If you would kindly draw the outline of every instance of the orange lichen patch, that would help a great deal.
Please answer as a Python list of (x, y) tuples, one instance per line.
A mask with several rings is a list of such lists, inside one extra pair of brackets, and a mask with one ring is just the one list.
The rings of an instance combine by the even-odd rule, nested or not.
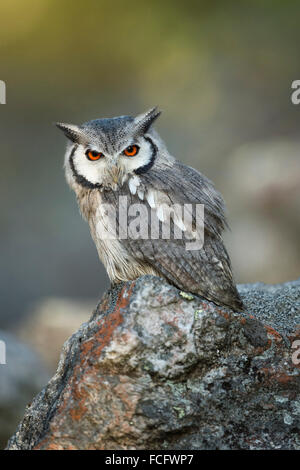
[(74, 445), (69, 444), (66, 446), (60, 445), (62, 444), (50, 443), (47, 450), (78, 450), (77, 447), (73, 446)]
[(287, 384), (291, 382), (295, 379), (295, 376), (291, 375), (290, 375), (284, 371), (275, 370), (274, 368), (261, 368), (260, 371), (264, 374), (265, 378), (268, 381), (273, 382), (275, 381), (281, 384)]
[[(33, 449), (34, 450), (41, 450), (41, 449), (46, 441), (48, 440), (46, 439), (44, 439), (38, 443)], [(50, 447), (49, 450), (51, 450)]]
[(269, 338), (267, 341), (266, 348), (264, 349), (269, 349), (270, 348), (272, 344), (272, 340)]
[(94, 342), (94, 338), (89, 339), (91, 340), (84, 342), (81, 347), (81, 351), (87, 356), (93, 348)]
[(123, 436), (134, 433), (134, 426), (132, 420), (135, 414), (137, 404), (141, 396), (128, 380), (128, 376), (119, 376), (120, 380), (120, 383), (114, 387), (113, 392), (115, 397), (117, 397), (122, 403), (122, 407), (113, 403), (111, 411), (114, 418), (111, 422), (110, 426), (114, 432), (114, 435), (118, 435)]
[(63, 443), (58, 443), (55, 438), (51, 436), (51, 438), (42, 440), (38, 445), (33, 448), (33, 450), (48, 450), (52, 451), (65, 450), (78, 450), (78, 447), (75, 446), (71, 444), (64, 446)]
[(49, 447), (48, 445), (48, 450), (64, 450), (63, 446), (62, 446), (59, 444), (54, 443), (50, 443)]
[(280, 372), (282, 373), (277, 373), (275, 377), (278, 382), (284, 384), (289, 383), (289, 382), (294, 380), (295, 377), (291, 375), (286, 374), (288, 373)]
[(114, 311), (105, 317), (93, 340), (100, 345), (94, 350), (93, 355), (99, 357), (104, 347), (108, 345), (112, 338), (113, 334), (116, 329), (123, 321), (123, 316), (121, 310), (127, 306), (129, 302), (130, 296), (134, 287), (134, 282), (132, 282), (129, 288), (124, 287), (119, 294)]
[[(93, 351), (93, 356), (99, 356), (104, 347), (108, 345), (116, 328), (123, 322), (123, 316), (120, 310), (127, 306), (135, 283), (133, 281), (128, 289), (126, 285), (120, 292), (117, 299), (115, 307), (113, 312), (109, 314), (98, 322), (99, 328), (95, 335), (87, 341), (81, 345), (81, 355), (82, 359), (81, 363), (82, 365), (88, 355)], [(101, 305), (101, 311), (102, 309), (102, 303)]]
[(265, 329), (266, 329), (268, 334), (272, 335), (272, 337), (276, 340), (274, 341), (281, 342), (282, 340), (282, 336), (272, 327), (268, 325), (264, 325)]
[(266, 377), (272, 375), (274, 373), (273, 369), (264, 367), (262, 368), (260, 368), (260, 372), (264, 374)]
[(261, 346), (256, 347), (254, 351), (255, 351), (255, 355), (259, 355), (263, 354), (263, 352), (269, 348), (271, 344), (271, 341), (269, 340), (266, 345), (266, 346), (263, 347)]
[(87, 391), (84, 387), (82, 383), (78, 383), (80, 384), (75, 384), (73, 391), (73, 395), (75, 399), (74, 403), (74, 407), (70, 409), (70, 415), (73, 421), (74, 420), (79, 421), (87, 410), (87, 408), (84, 404), (89, 395)]
[[(90, 399), (91, 389), (101, 381), (98, 375), (98, 370), (99, 358), (103, 349), (109, 344), (117, 327), (122, 324), (124, 318), (121, 310), (127, 307), (135, 283), (133, 281), (128, 288), (127, 284), (120, 292), (113, 311), (99, 321), (99, 328), (90, 340), (82, 344), (81, 343), (79, 359), (74, 369), (71, 377), (63, 392), (64, 397), (62, 403), (56, 411), (55, 417), (51, 423), (45, 439), (36, 446), (35, 449), (63, 449), (65, 448), (60, 441), (55, 435), (57, 429), (62, 429), (64, 421), (69, 417), (72, 421), (76, 422), (80, 421), (88, 409), (86, 404)], [(132, 409), (128, 412), (128, 420), (132, 415), (135, 401), (131, 395), (129, 398), (127, 387), (124, 385), (123, 395), (122, 399), (127, 408), (131, 405)], [(119, 420), (121, 423), (121, 416)]]
[(232, 316), (228, 313), (219, 308), (216, 308), (217, 313), (223, 317), (227, 320), (229, 320), (231, 317)]

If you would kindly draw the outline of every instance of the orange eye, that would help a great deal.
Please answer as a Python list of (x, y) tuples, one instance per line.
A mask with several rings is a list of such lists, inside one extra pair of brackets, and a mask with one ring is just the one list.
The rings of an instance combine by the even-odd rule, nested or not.
[(135, 156), (138, 152), (139, 151), (139, 147), (136, 145), (132, 145), (128, 147), (123, 151), (124, 155), (128, 156), (132, 157), (130, 156)]
[(92, 161), (96, 161), (103, 157), (104, 157), (104, 155), (103, 153), (94, 151), (88, 150), (86, 153), (88, 159)]

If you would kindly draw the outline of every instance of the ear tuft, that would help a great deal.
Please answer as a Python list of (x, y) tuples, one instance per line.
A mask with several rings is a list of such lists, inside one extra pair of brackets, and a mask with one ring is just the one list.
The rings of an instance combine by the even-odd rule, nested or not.
[(61, 130), (62, 130), (66, 137), (75, 143), (79, 143), (82, 139), (82, 133), (80, 129), (77, 125), (61, 123), (55, 123), (56, 126)]
[(153, 107), (153, 108), (142, 114), (137, 116), (135, 119), (136, 125), (136, 129), (137, 133), (141, 134), (145, 134), (156, 119), (160, 116), (161, 112), (157, 107)]

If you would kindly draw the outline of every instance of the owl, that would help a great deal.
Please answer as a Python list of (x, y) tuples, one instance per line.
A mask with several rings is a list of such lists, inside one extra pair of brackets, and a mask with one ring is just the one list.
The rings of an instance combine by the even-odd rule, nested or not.
[(222, 233), (227, 224), (224, 213), (224, 203), (221, 195), (214, 187), (213, 183), (198, 171), (180, 162), (170, 155), (163, 141), (153, 127), (154, 122), (160, 114), (157, 107), (135, 117), (125, 116), (92, 120), (81, 125), (57, 123), (57, 127), (62, 130), (68, 139), (64, 166), (67, 183), (75, 192), (81, 213), (87, 221), (100, 258), (113, 284), (134, 279), (146, 274), (160, 276), (183, 291), (195, 294), (219, 305), (227, 306), (236, 311), (242, 311), (243, 305), (234, 283), (230, 260), (222, 239)]

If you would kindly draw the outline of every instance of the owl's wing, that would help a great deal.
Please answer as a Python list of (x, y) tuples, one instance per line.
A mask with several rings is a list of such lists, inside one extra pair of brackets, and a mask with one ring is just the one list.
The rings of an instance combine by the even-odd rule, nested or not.
[(148, 173), (143, 174), (143, 179), (147, 188), (151, 188), (168, 194), (172, 203), (186, 204), (190, 203), (199, 204), (203, 204), (205, 208), (205, 230), (210, 233), (220, 235), (222, 231), (227, 225), (225, 214), (225, 207), (223, 199), (221, 195), (214, 187), (213, 183), (207, 178), (195, 169), (175, 160), (174, 162), (161, 162), (157, 165), (154, 165)]
[(228, 261), (223, 258), (222, 262), (218, 261), (214, 253), (220, 254), (220, 248), (213, 247), (213, 243), (208, 247), (207, 242), (205, 249), (194, 251), (187, 251), (185, 247), (180, 241), (153, 240), (143, 240), (145, 239), (131, 240), (129, 239), (125, 241), (127, 250), (142, 262), (150, 265), (172, 284), (184, 291), (194, 293), (214, 302), (219, 305), (226, 305), (237, 311), (241, 311), (243, 307), (237, 291), (232, 279), (231, 273), (228, 267)]
[[(197, 203), (203, 204), (205, 209), (204, 218), (205, 235), (203, 249), (188, 251), (183, 240), (169, 240), (167, 246), (161, 246), (163, 255), (157, 255), (155, 245), (150, 250), (149, 262), (156, 262), (158, 257), (166, 278), (171, 275), (176, 278), (175, 284), (181, 285), (183, 289), (188, 289), (218, 303), (227, 304), (237, 310), (242, 310), (242, 304), (233, 279), (230, 259), (222, 239), (222, 231), (227, 226), (224, 202), (220, 193), (215, 190), (213, 183), (198, 171), (179, 162), (175, 161), (170, 164), (169, 162), (154, 165), (151, 170), (143, 175), (147, 187), (152, 187), (159, 192), (166, 193), (173, 204)], [(165, 240), (159, 240), (162, 245)]]

